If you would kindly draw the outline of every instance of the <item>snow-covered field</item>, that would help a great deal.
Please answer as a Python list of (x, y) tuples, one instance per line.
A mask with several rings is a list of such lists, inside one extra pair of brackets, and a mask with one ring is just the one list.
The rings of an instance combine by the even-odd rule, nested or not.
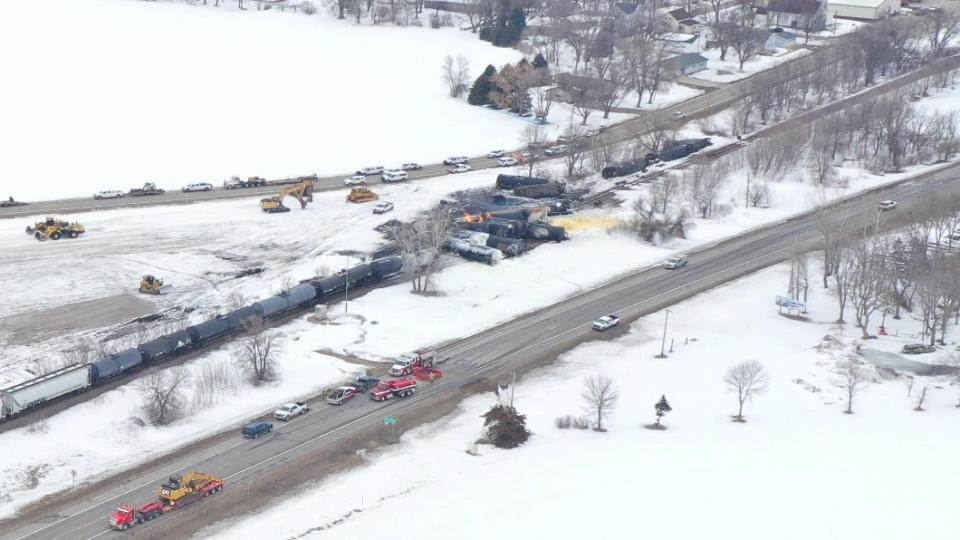
[(756, 55), (745, 62), (742, 71), (740, 70), (739, 61), (734, 51), (728, 51), (725, 60), (720, 61), (720, 51), (716, 49), (710, 49), (699, 53), (708, 59), (707, 70), (692, 74), (693, 78), (722, 82), (731, 82), (742, 79), (785, 62), (810, 54), (810, 49), (801, 48), (793, 51), (787, 51), (780, 49), (775, 55)]
[(311, 17), (300, 14), (121, 0), (33, 0), (29, 2), (3, 2), (0, 33), (0, 77), (4, 82), (0, 107), (0, 169), (4, 195), (27, 201), (89, 195), (102, 189), (130, 189), (150, 180), (169, 190), (203, 180), (218, 185), (232, 174), (281, 178), (313, 173), (344, 173), (369, 165), (395, 166), (405, 161), (436, 162), (451, 154), (481, 154), (493, 147), (513, 146), (524, 122), (514, 117), (493, 114), (448, 97), (440, 74), (444, 56), (464, 54), (470, 61), (472, 81), (488, 63), (497, 66), (522, 58), (518, 52), (479, 41), (476, 35), (450, 28), (368, 26), (337, 20), (323, 13)]
[[(495, 395), (485, 394), (466, 399), (455, 414), (404, 435), (399, 446), (368, 455), (368, 466), (326, 479), (315, 488), (248, 518), (211, 527), (195, 537), (231, 539), (288, 538), (341, 538), (366, 535), (388, 526), (392, 537), (425, 539), (621, 537), (679, 539), (699, 538), (870, 539), (924, 538), (953, 540), (957, 533), (943, 518), (952, 514), (952, 463), (957, 459), (957, 389), (948, 378), (917, 377), (910, 394), (902, 379), (868, 368), (872, 382), (853, 400), (854, 415), (845, 415), (844, 393), (831, 370), (837, 360), (853, 353), (859, 332), (853, 327), (837, 328), (834, 297), (815, 286), (806, 322), (779, 316), (772, 300), (787, 287), (788, 267), (782, 264), (670, 308), (667, 340), (677, 342), (669, 357), (658, 360), (664, 313), (656, 313), (639, 320), (619, 339), (586, 343), (520, 381), (515, 391), (516, 406), (535, 435), (523, 447), (507, 451), (481, 445), (478, 457), (465, 452), (481, 435), (481, 414), (497, 401)], [(562, 415), (583, 415), (582, 378), (598, 374), (614, 379), (620, 394), (606, 433), (556, 429), (554, 419)], [(744, 360), (759, 360), (770, 374), (769, 391), (746, 403), (746, 424), (730, 422), (738, 404), (721, 379), (728, 368)], [(892, 352), (915, 338), (916, 322), (886, 320), (892, 335), (864, 346)], [(674, 410), (665, 417), (666, 432), (643, 429), (655, 419), (653, 405), (665, 394)], [(956, 352), (945, 350), (921, 358), (924, 362), (957, 364)], [(913, 410), (923, 386), (928, 386), (924, 413)]]

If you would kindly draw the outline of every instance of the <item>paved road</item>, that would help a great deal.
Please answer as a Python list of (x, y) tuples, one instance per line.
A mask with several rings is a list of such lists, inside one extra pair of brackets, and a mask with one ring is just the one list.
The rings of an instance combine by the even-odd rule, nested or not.
[[(460, 397), (466, 387), (512, 370), (522, 370), (543, 361), (544, 354), (554, 355), (596, 336), (589, 325), (597, 314), (615, 313), (628, 321), (728, 281), (786, 259), (797, 249), (813, 249), (820, 240), (813, 215), (803, 215), (720, 243), (690, 255), (690, 266), (674, 272), (652, 267), (622, 276), (606, 285), (483, 332), (443, 346), (443, 353), (450, 358), (442, 367), (445, 376), (434, 384), (423, 384), (415, 397), (379, 404), (362, 397), (337, 408), (317, 402), (312, 413), (280, 426), (270, 435), (252, 442), (227, 433), (211, 444), (159, 465), (117, 478), (108, 487), (86, 496), (78, 503), (51, 503), (51, 509), (45, 518), (4, 523), (3, 539), (87, 539), (107, 535), (106, 520), (118, 504), (140, 503), (155, 499), (157, 487), (170, 472), (204, 471), (225, 477), (229, 487), (216, 497), (242, 497), (245, 489), (278, 475), (297, 476), (298, 469), (289, 470), (300, 460), (332, 455), (337, 444), (381, 424), (384, 416), (398, 417), (408, 425), (427, 414), (437, 401)], [(852, 198), (837, 207), (850, 215), (850, 222), (885, 228), (906, 223), (910, 209), (931, 195), (960, 194), (960, 163), (918, 178)], [(150, 537), (177, 520), (193, 528), (226, 516), (212, 510), (211, 501), (205, 501), (129, 532), (138, 537)], [(878, 212), (877, 201), (890, 198), (901, 202), (895, 211)], [(239, 514), (243, 509), (238, 507), (226, 510)], [(623, 326), (607, 334), (623, 332)]]
[[(73, 213), (105, 209), (170, 204), (178, 204), (239, 197), (275, 195), (282, 187), (271, 185), (266, 187), (228, 190), (218, 186), (211, 192), (184, 193), (173, 191), (160, 195), (102, 200), (95, 200), (91, 198), (54, 200), (32, 203), (26, 206), (10, 207), (0, 207), (0, 218), (14, 218), (28, 215)], [(669, 119), (674, 111), (682, 111), (688, 114), (687, 121), (714, 113), (740, 100), (748, 93), (753, 76), (652, 113), (650, 117)], [(786, 62), (762, 73), (768, 74), (789, 73), (795, 76), (804, 71), (810, 71), (823, 61), (833, 59), (834, 50), (829, 47), (821, 47), (809, 55)], [(638, 132), (647, 128), (647, 114), (612, 126), (604, 136), (605, 140), (611, 144), (635, 138)], [(418, 171), (410, 171), (410, 179), (415, 180), (447, 175), (447, 168), (441, 164), (431, 164)], [(351, 173), (320, 178), (315, 186), (318, 191), (344, 189), (343, 179)], [(497, 167), (496, 160), (481, 156), (470, 158), (470, 165), (474, 170)], [(372, 187), (379, 183), (379, 177), (371, 176), (368, 181)], [(370, 163), (361, 166), (375, 165)]]

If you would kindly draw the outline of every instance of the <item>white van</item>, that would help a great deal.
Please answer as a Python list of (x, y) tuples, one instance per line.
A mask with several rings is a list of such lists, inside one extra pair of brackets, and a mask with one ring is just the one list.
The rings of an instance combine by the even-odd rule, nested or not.
[(381, 174), (381, 180), (384, 182), (402, 182), (408, 180), (408, 174), (406, 171), (398, 170), (393, 170), (389, 171), (386, 171)]

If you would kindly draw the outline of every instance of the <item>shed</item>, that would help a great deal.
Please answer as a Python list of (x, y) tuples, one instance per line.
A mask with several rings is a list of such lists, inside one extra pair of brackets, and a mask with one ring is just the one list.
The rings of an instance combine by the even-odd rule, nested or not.
[(797, 35), (794, 33), (786, 31), (782, 31), (778, 32), (771, 32), (764, 45), (764, 49), (770, 51), (775, 51), (779, 48), (789, 48), (796, 45)]
[(687, 76), (707, 69), (707, 65), (708, 59), (701, 55), (696, 53), (685, 53), (669, 58), (664, 61), (664, 67), (666, 71), (674, 76)]
[(863, 20), (877, 20), (889, 17), (893, 10), (893, 3), (889, 0), (833, 0), (827, 3), (827, 9), (835, 17)]

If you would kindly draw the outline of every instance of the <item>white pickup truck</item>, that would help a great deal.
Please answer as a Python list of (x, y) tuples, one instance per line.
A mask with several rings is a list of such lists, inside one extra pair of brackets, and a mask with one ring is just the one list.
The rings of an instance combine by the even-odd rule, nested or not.
[(305, 403), (299, 402), (285, 404), (274, 412), (274, 417), (278, 420), (285, 421), (289, 421), (292, 417), (304, 414), (309, 411), (309, 406)]

